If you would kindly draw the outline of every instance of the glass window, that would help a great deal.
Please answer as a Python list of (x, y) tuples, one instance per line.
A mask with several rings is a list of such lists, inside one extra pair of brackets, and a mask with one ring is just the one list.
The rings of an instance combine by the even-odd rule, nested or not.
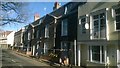
[(44, 43), (44, 52), (42, 53), (47, 54), (48, 52), (48, 44), (46, 43)]
[(67, 43), (65, 42), (61, 42), (61, 47), (62, 51), (61, 56), (62, 57), (66, 56), (67, 58), (67, 56), (68, 52), (67, 54), (68, 50), (67, 52), (68, 48)]
[(93, 38), (106, 38), (106, 14), (104, 13), (98, 13), (100, 14), (93, 15)]
[(85, 27), (86, 21), (86, 17), (81, 18), (81, 22), (80, 20), (82, 26), (81, 29), (82, 29), (82, 33), (86, 33), (86, 28)]
[(30, 32), (28, 32), (28, 40), (30, 40), (31, 36), (30, 37)]
[(67, 36), (68, 30), (68, 26), (67, 19), (66, 19), (62, 21), (61, 26), (61, 36)]
[(36, 34), (38, 35), (36, 35), (38, 39), (39, 37), (39, 31), (38, 29)]
[(89, 46), (89, 58), (91, 61), (104, 62), (105, 60), (105, 58), (104, 55), (105, 57), (104, 52), (104, 47), (102, 46)]
[(49, 37), (49, 27), (48, 23), (45, 27), (45, 38), (48, 37)]
[(118, 9), (115, 9), (115, 14), (116, 26), (116, 30), (120, 30), (120, 8), (116, 8)]
[(66, 14), (68, 10), (67, 5), (65, 8), (64, 14)]
[(96, 61), (100, 61), (100, 46), (92, 46), (92, 60)]

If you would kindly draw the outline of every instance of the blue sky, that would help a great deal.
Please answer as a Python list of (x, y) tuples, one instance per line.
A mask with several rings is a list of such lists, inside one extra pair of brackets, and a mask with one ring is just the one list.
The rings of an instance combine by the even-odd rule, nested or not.
[[(27, 2), (29, 3), (26, 10), (29, 10), (30, 14), (29, 19), (27, 22), (29, 23), (21, 24), (17, 23), (19, 24), (8, 24), (4, 26), (0, 27), (0, 30), (1, 28), (5, 30), (16, 31), (28, 24), (33, 22), (34, 20), (34, 14), (37, 13), (41, 16), (39, 17), (41, 17), (53, 11), (54, 2)], [(65, 4), (67, 2), (59, 2), (61, 6)]]

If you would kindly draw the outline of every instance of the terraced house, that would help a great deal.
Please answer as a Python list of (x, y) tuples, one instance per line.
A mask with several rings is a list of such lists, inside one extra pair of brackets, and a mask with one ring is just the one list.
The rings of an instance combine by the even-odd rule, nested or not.
[(14, 47), (13, 45), (14, 49), (16, 49), (22, 50), (26, 47), (23, 46), (23, 36), (24, 28), (21, 29), (15, 32), (14, 37)]
[(46, 16), (41, 17), (37, 14), (36, 16), (35, 14), (35, 21), (30, 24), (26, 26), (25, 25), (25, 30), (23, 34), (23, 42), (24, 46), (26, 46), (27, 51), (26, 53), (32, 56), (40, 56), (45, 59), (52, 60), (52, 62), (59, 62), (59, 59), (62, 59), (66, 57), (68, 60), (67, 59), (68, 64), (74, 65), (77, 66), (120, 66), (120, 57), (119, 59), (120, 53), (120, 31), (119, 33), (120, 27), (120, 4), (117, 2), (70, 2), (62, 6), (60, 6), (58, 2), (55, 2), (53, 9), (54, 10), (50, 13), (45, 15)]
[[(53, 12), (49, 13), (42, 17), (37, 19), (37, 20), (30, 24), (25, 27), (24, 38), (24, 45), (27, 46), (27, 54), (34, 56), (38, 55), (42, 55), (44, 59), (46, 56), (46, 59), (51, 59), (49, 58), (51, 53), (55, 54), (57, 56), (53, 58), (56, 58), (55, 62), (59, 62), (59, 58), (65, 57), (70, 58), (68, 59), (72, 61), (68, 63), (74, 64), (75, 62), (73, 61), (75, 57), (74, 56), (74, 52), (72, 51), (74, 46), (74, 40), (76, 40), (77, 32), (77, 21), (78, 23), (77, 19), (78, 15), (77, 9), (78, 11), (78, 6), (83, 4), (85, 3), (74, 2), (70, 2), (62, 6), (60, 6), (58, 2), (55, 2), (53, 9)], [(73, 57), (71, 57), (70, 52), (73, 52)], [(74, 28), (71, 28), (72, 27)]]
[(117, 2), (90, 2), (80, 6), (79, 5), (78, 13), (78, 17), (79, 21), (78, 26), (77, 45), (77, 52), (78, 66), (120, 66), (120, 30), (120, 4)]

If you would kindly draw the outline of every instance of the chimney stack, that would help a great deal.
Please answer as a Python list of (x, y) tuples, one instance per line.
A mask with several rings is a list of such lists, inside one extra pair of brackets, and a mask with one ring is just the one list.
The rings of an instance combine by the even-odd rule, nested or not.
[(34, 16), (34, 21), (38, 20), (40, 17), (38, 13), (37, 12)]
[(57, 2), (55, 2), (54, 5), (53, 10), (58, 9), (60, 6), (61, 5)]

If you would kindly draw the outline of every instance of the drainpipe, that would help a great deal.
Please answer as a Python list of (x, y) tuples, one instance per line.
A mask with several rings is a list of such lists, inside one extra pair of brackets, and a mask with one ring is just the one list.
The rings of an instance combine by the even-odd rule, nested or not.
[[(55, 44), (56, 32), (56, 27), (57, 19), (55, 17), (54, 28), (54, 46), (55, 48)], [(55, 54), (55, 49), (53, 51)]]
[(76, 40), (74, 40), (74, 50), (75, 56), (74, 55), (75, 58), (75, 62), (74, 60), (75, 64), (76, 67)]

